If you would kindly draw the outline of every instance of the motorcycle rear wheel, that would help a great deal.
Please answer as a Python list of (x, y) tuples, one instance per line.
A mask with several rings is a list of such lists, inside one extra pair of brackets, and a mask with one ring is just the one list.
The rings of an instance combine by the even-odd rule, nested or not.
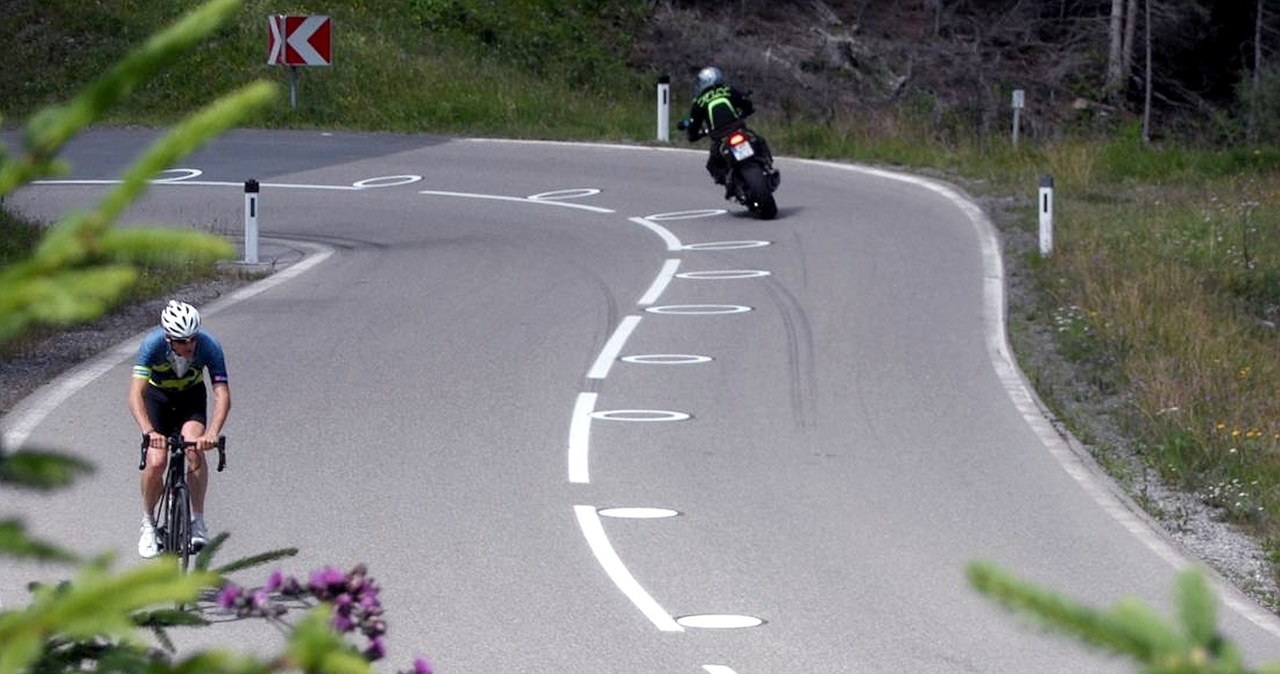
[(776, 202), (769, 188), (768, 179), (764, 174), (763, 169), (758, 163), (751, 162), (741, 166), (740, 173), (742, 178), (744, 195), (746, 199), (748, 209), (759, 218), (765, 220), (773, 219), (777, 214), (777, 207)]

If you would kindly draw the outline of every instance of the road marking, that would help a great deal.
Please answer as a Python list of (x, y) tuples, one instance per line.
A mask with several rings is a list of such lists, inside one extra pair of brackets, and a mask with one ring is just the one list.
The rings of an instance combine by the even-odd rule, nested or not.
[(590, 430), (592, 415), (598, 394), (584, 392), (579, 394), (572, 414), (569, 435), (568, 459), (569, 479), (571, 483), (589, 483), (589, 452)]
[(623, 318), (618, 326), (599, 354), (587, 376), (593, 379), (604, 379), (607, 375), (625, 343), (641, 320), (641, 316), (631, 315)]
[(717, 216), (728, 212), (724, 209), (706, 209), (704, 210), (698, 210), (682, 211), (656, 214), (644, 216), (646, 220), (657, 221), (694, 219)]
[(701, 355), (687, 354), (649, 354), (645, 355), (636, 355), (621, 357), (622, 361), (635, 364), (674, 364), (678, 365), (687, 364), (695, 364), (709, 362), (713, 360), (711, 357)]
[[(260, 183), (260, 188), (338, 191), (363, 191), (414, 183), (422, 180), (422, 176), (406, 175), (369, 178), (357, 181), (348, 186), (340, 185), (273, 183)], [(182, 172), (182, 175), (166, 178), (159, 178), (146, 181), (151, 185), (244, 188), (244, 182), (192, 180), (203, 174), (203, 170), (195, 169), (169, 169), (160, 173)], [(48, 179), (32, 181), (31, 185), (110, 185), (121, 184), (122, 180), (78, 179)]]
[(425, 195), (441, 196), (524, 203), (563, 207), (607, 214), (616, 212), (610, 209), (581, 204), (569, 203), (546, 198), (520, 197), (475, 193), (448, 191), (425, 190), (418, 193)]
[(740, 305), (718, 305), (714, 304), (700, 305), (669, 305), (645, 308), (646, 312), (671, 315), (718, 315), (742, 313), (752, 311), (751, 307)]
[(680, 273), (675, 276), (678, 278), (696, 280), (729, 280), (755, 278), (770, 276), (771, 272), (763, 270), (721, 270), (719, 271), (701, 271)]
[(675, 517), (679, 515), (678, 511), (666, 508), (654, 507), (613, 507), (609, 508), (601, 508), (597, 511), (600, 516), (606, 517), (628, 519), (661, 519)]
[(597, 511), (593, 506), (583, 505), (575, 505), (574, 509), (581, 529), (590, 548), (608, 576), (630, 601), (660, 630), (666, 632), (684, 632), (684, 627), (679, 624), (649, 595), (625, 566), (609, 542)]
[(680, 250), (701, 251), (717, 251), (743, 249), (765, 247), (772, 245), (771, 241), (751, 240), (745, 240), (741, 241), (726, 241), (689, 244), (681, 247)]
[(680, 259), (668, 259), (647, 291), (640, 299), (637, 304), (641, 306), (648, 306), (653, 304), (662, 294), (674, 276), (680, 264)]
[(756, 627), (764, 624), (764, 620), (753, 616), (726, 614), (705, 614), (685, 616), (676, 619), (677, 623), (685, 627), (708, 629), (736, 629)]
[(684, 421), (693, 418), (690, 414), (678, 411), (642, 409), (620, 409), (618, 410), (603, 410), (590, 413), (590, 418), (610, 421), (647, 422)]
[(722, 665), (715, 665), (710, 664), (702, 666), (707, 674), (738, 674), (732, 668)]
[(679, 238), (674, 235), (671, 231), (664, 227), (643, 217), (631, 217), (630, 221), (643, 226), (649, 229), (658, 235), (667, 245), (667, 251), (678, 251), (684, 248)]

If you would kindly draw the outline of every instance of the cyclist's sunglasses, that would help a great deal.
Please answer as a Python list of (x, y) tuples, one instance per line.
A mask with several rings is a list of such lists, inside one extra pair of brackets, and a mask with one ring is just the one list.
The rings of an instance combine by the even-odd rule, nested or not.
[(195, 335), (187, 338), (183, 339), (168, 338), (168, 342), (173, 345), (187, 345), (195, 342), (196, 338)]

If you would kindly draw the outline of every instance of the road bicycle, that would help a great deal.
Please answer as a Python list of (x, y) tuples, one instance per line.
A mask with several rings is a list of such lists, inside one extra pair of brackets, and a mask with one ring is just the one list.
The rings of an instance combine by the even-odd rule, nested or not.
[[(167, 456), (167, 465), (164, 477), (162, 495), (153, 512), (153, 520), (156, 526), (158, 544), (161, 552), (174, 555), (183, 571), (188, 570), (191, 557), (198, 550), (193, 550), (192, 540), (191, 497), (187, 483), (186, 450), (196, 447), (196, 442), (184, 441), (179, 434), (166, 438)], [(216, 445), (219, 457), (217, 471), (222, 473), (226, 464), (226, 436), (220, 436)], [(149, 437), (142, 435), (140, 470), (145, 468)]]

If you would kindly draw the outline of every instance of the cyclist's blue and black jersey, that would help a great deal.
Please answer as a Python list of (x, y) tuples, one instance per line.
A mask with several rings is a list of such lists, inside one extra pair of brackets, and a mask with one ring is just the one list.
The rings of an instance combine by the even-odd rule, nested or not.
[(223, 349), (215, 338), (204, 332), (197, 332), (195, 351), (188, 363), (174, 354), (168, 343), (163, 328), (156, 328), (143, 339), (133, 371), (133, 377), (149, 380), (147, 385), (170, 392), (179, 392), (203, 383), (206, 368), (212, 384), (227, 383), (228, 378)]
[(133, 370), (133, 378), (147, 380), (144, 395), (144, 404), (155, 430), (166, 435), (178, 432), (186, 421), (193, 420), (206, 423), (207, 391), (205, 384), (205, 372), (212, 384), (227, 384), (228, 378), (223, 349), (215, 338), (203, 332), (197, 332), (195, 349), (190, 360), (183, 359), (174, 354), (162, 328), (156, 328), (144, 337)]

